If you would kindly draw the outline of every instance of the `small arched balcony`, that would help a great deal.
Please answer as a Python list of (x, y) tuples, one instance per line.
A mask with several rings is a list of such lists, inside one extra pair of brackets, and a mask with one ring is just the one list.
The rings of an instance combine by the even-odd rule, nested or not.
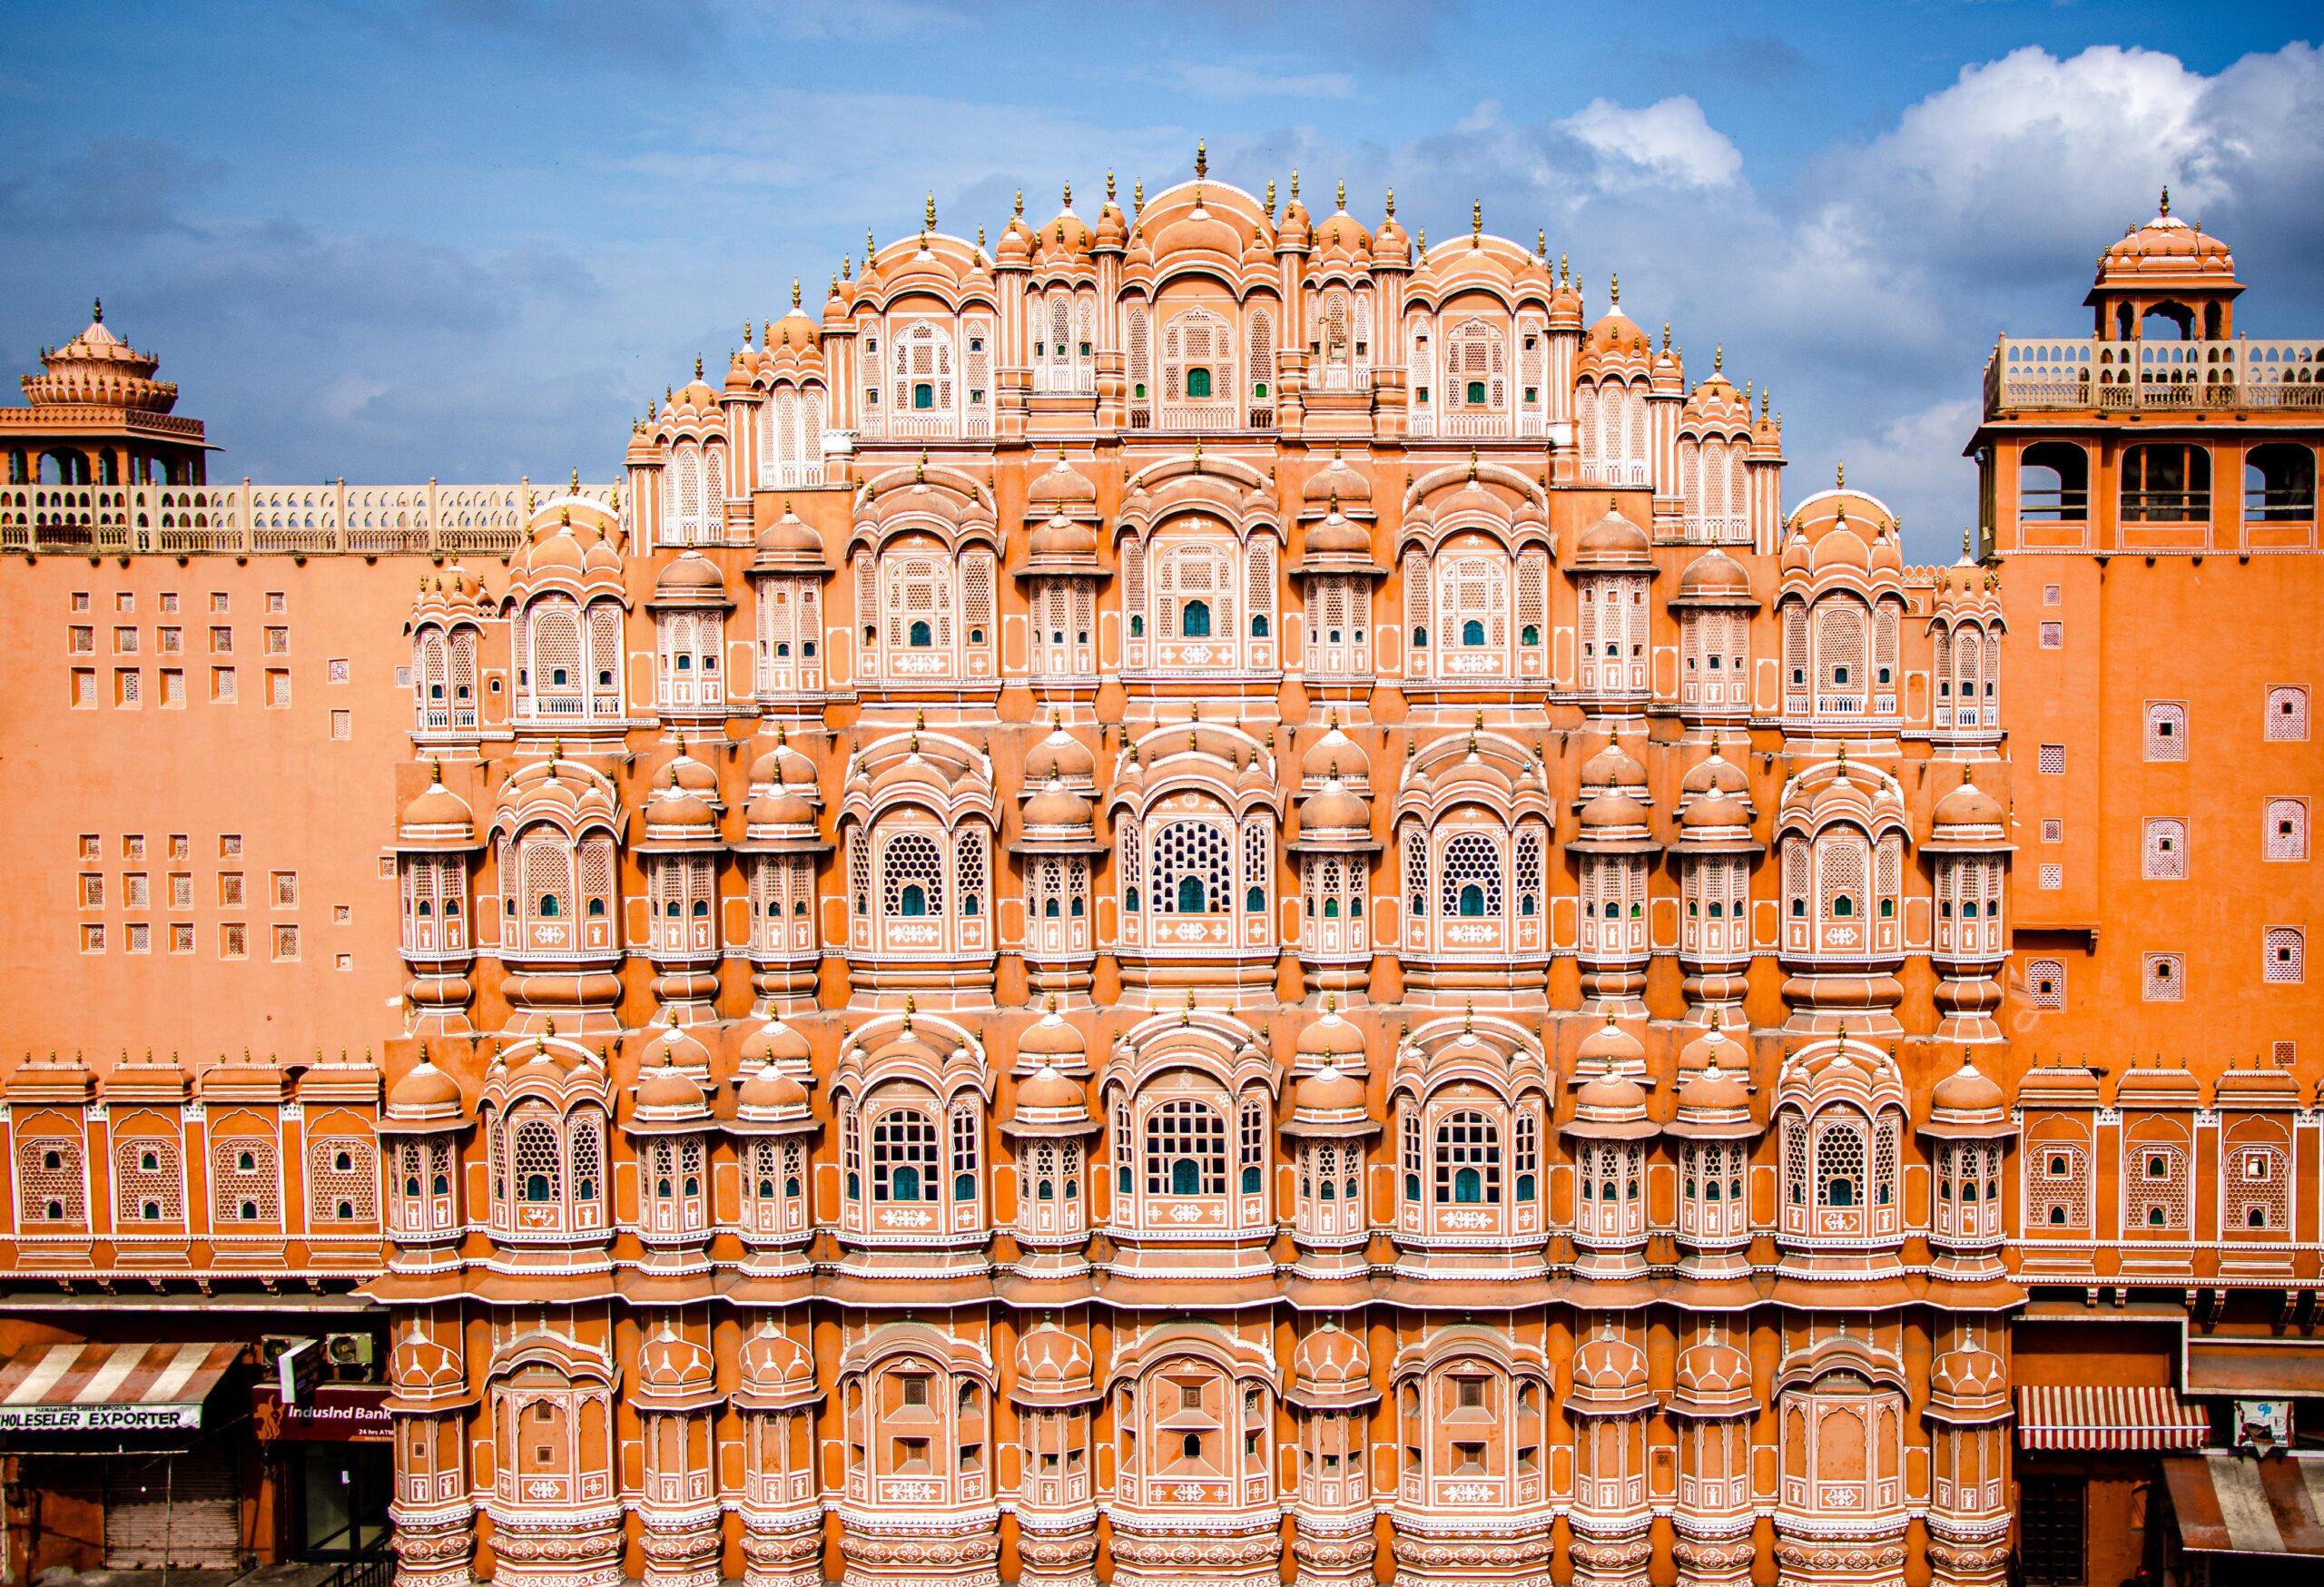
[(839, 823), (846, 872), (851, 971), (858, 986), (884, 994), (911, 991), (943, 1001), (990, 1000), (995, 954), (992, 855), (1000, 815), (986, 754), (949, 735), (915, 732), (889, 734), (859, 752), (844, 784)]
[(1388, 1095), (1396, 1176), (1395, 1226), (1401, 1268), (1423, 1276), (1535, 1271), (1548, 1228), (1547, 1125), (1551, 1113), (1548, 1070), (1533, 1031), (1499, 1016), (1471, 1013), (1421, 1024), (1403, 1042), (1390, 1078)]
[(1175, 1015), (1157, 1014), (1135, 1026), (1118, 1041), (1096, 1083), (1105, 1113), (1109, 1178), (1108, 1233), (1120, 1248), (1121, 1271), (1156, 1266), (1180, 1272), (1191, 1264), (1224, 1275), (1266, 1270), (1265, 1243), (1275, 1233), (1275, 1073), (1262, 1039), (1232, 1015), (1189, 1009)]

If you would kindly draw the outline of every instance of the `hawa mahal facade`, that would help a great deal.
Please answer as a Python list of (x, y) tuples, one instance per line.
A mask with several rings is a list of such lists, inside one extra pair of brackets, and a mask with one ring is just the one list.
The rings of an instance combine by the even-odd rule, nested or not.
[[(2240, 336), (2226, 247), (2164, 211), (2100, 257), (2090, 339), (2003, 339), (1984, 376), (1981, 522), (1954, 565), (1908, 566), (1893, 511), (1858, 483), (1789, 490), (1770, 399), (1582, 289), (1541, 240), (1423, 235), (1218, 182), (1192, 179), (965, 239), (925, 218), (652, 405), (610, 485), (284, 487), (208, 483), (202, 429), (100, 317), (0, 412), (7, 727), (30, 805), (5, 855), (11, 1049), (0, 1102), (0, 1409), (12, 1569), (113, 1562), (131, 1457), (163, 1461), (244, 1558), (297, 1554), (314, 1504), (281, 1441), (236, 1444), (235, 1370), (295, 1405), (296, 1336), (320, 1336), (367, 1406), (399, 1587), (986, 1586), (992, 1583), (1994, 1583), (2206, 1569), (2199, 1510), (2305, 1458), (2245, 1424), (2324, 1386), (2316, 992), (2305, 979), (2316, 633), (2260, 614), (2316, 606), (2319, 345)], [(88, 1406), (166, 1407), (153, 1352), (248, 1344), (194, 1427), (112, 1448)]]

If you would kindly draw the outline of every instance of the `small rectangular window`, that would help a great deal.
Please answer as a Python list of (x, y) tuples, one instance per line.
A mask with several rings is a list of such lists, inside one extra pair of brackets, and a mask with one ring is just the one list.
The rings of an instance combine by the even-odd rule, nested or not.
[(74, 625), (68, 627), (68, 652), (77, 655), (91, 655), (94, 652), (94, 628), (86, 625)]
[(141, 911), (150, 908), (150, 883), (148, 874), (140, 871), (123, 873), (123, 908)]
[(351, 741), (351, 712), (344, 709), (336, 709), (331, 712), (331, 736), (335, 741)]
[(2043, 863), (2038, 870), (2038, 886), (2041, 891), (2058, 891), (2063, 889), (2063, 865), (2059, 863)]
[(170, 952), (173, 954), (191, 954), (194, 948), (194, 928), (192, 922), (173, 922), (170, 928)]
[(157, 649), (165, 654), (182, 654), (183, 650), (183, 628), (177, 626), (164, 626), (157, 629)]
[(225, 908), (241, 908), (245, 903), (244, 874), (237, 871), (220, 873), (219, 880), (220, 905)]
[(142, 861), (145, 854), (144, 838), (142, 833), (123, 833), (122, 844), (122, 853), (124, 860)]
[(133, 922), (127, 927), (126, 951), (134, 954), (150, 953), (150, 926), (142, 922)]
[(104, 902), (104, 878), (102, 873), (84, 872), (80, 878), (81, 906), (85, 909), (103, 908)]
[(281, 591), (268, 591), (265, 597), (267, 612), (271, 614), (281, 614), (287, 610), (287, 598), (285, 593)]
[(81, 858), (87, 860), (97, 860), (102, 858), (102, 844), (100, 837), (94, 833), (82, 833), (77, 840), (77, 851)]
[(2040, 775), (2063, 775), (2065, 771), (2065, 747), (2061, 744), (2041, 744), (2038, 748), (2037, 765)]
[(290, 703), (290, 677), (287, 670), (269, 669), (266, 673), (266, 704), (269, 708), (287, 708)]
[(162, 592), (159, 600), (159, 610), (165, 615), (174, 615), (180, 611), (180, 601), (178, 594), (172, 591)]
[(296, 872), (279, 871), (271, 873), (271, 882), (274, 908), (295, 908), (298, 903), (298, 882)]
[(113, 642), (115, 653), (119, 655), (132, 655), (139, 653), (140, 631), (133, 626), (116, 626), (113, 632)]
[(184, 674), (182, 668), (164, 668), (159, 674), (161, 695), (160, 705), (165, 708), (182, 708), (186, 705)]
[(340, 657), (329, 659), (327, 675), (329, 684), (342, 685), (349, 683), (350, 676), (350, 665), (348, 658)]
[(235, 669), (228, 666), (212, 668), (212, 698), (215, 703), (235, 703), (237, 696), (237, 684)]
[(227, 833), (220, 835), (219, 855), (222, 859), (239, 859), (242, 852), (242, 841), (240, 834)]
[(2062, 649), (2063, 643), (2063, 626), (2062, 621), (2044, 621), (2039, 625), (2039, 647), (2045, 649)]
[(115, 671), (115, 697), (117, 705), (125, 708), (137, 708), (142, 703), (142, 675), (136, 668), (122, 668)]
[(98, 691), (95, 670), (89, 668), (74, 668), (71, 674), (71, 705), (76, 709), (94, 709), (98, 704)]
[(134, 611), (134, 596), (133, 592), (122, 591), (115, 594), (115, 610), (120, 613), (130, 613)]
[(70, 610), (78, 613), (84, 613), (91, 610), (91, 601), (89, 593), (85, 591), (74, 591), (70, 596)]
[(272, 957), (279, 961), (296, 961), (299, 957), (299, 929), (294, 925), (276, 925), (272, 932)]
[(288, 626), (270, 626), (264, 629), (264, 643), (266, 654), (272, 656), (286, 656), (290, 648)]
[(103, 953), (105, 946), (105, 930), (103, 924), (84, 924), (81, 930), (82, 951), (85, 953)]
[(177, 910), (187, 910), (192, 908), (192, 876), (188, 872), (174, 872), (169, 877), (170, 906)]
[(2063, 821), (2058, 818), (2044, 818), (2040, 824), (2040, 841), (2046, 844), (2061, 843), (2063, 840)]
[(218, 655), (232, 654), (232, 628), (223, 626), (212, 626), (210, 630), (210, 647), (212, 653)]
[(210, 598), (210, 610), (212, 614), (222, 615), (229, 613), (229, 595), (224, 592), (212, 592)]
[(247, 958), (247, 927), (240, 922), (225, 922), (220, 927), (220, 955), (222, 959), (239, 960)]
[(2058, 606), (2063, 605), (2063, 597), (2062, 586), (2054, 584), (2043, 586), (2043, 603), (2045, 606)]
[(336, 969), (341, 971), (350, 971), (352, 968), (352, 953), (341, 952), (336, 955)]

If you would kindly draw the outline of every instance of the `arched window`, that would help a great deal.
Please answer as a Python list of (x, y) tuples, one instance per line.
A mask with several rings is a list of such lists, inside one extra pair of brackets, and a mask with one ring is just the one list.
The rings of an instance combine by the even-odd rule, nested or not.
[(1227, 1160), (1226, 1119), (1216, 1107), (1196, 1098), (1176, 1098), (1159, 1104), (1147, 1116), (1144, 1137), (1147, 1195), (1221, 1196), (1226, 1193)]
[(1226, 831), (1217, 823), (1200, 820), (1181, 820), (1166, 823), (1157, 829), (1152, 846), (1153, 898), (1156, 911), (1188, 914), (1217, 913), (1230, 907), (1230, 851)]
[(918, 832), (905, 832), (891, 836), (882, 851), (884, 912), (892, 917), (924, 917), (941, 909), (943, 863), (938, 841), (932, 834)]
[(1446, 1113), (1438, 1120), (1434, 1144), (1435, 1200), (1440, 1207), (1463, 1204), (1501, 1205), (1502, 1191), (1502, 1160), (1498, 1124), (1491, 1116), (1480, 1110), (1462, 1109)]
[(1187, 601), (1180, 610), (1180, 636), (1190, 638), (1206, 638), (1211, 636), (1211, 616), (1210, 608), (1206, 601), (1198, 598)]

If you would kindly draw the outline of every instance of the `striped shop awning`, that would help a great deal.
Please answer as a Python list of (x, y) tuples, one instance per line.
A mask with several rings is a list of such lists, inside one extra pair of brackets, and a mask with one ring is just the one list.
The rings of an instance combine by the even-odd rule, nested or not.
[(2213, 1452), (2201, 1456), (2171, 1456), (2162, 1463), (2182, 1546), (2195, 1552), (2270, 1555), (2320, 1555), (2324, 1550), (2324, 1460), (2282, 1454), (2263, 1459)]
[(158, 1343), (154, 1344), (57, 1344), (26, 1349), (0, 1366), (0, 1432), (101, 1432), (199, 1429), (204, 1401), (243, 1350), (239, 1344)]
[(2201, 1449), (2209, 1440), (2208, 1416), (2201, 1405), (2187, 1404), (2173, 1388), (2080, 1385), (2028, 1385), (2018, 1388), (2019, 1439), (2023, 1447), (2030, 1450), (2111, 1451)]

